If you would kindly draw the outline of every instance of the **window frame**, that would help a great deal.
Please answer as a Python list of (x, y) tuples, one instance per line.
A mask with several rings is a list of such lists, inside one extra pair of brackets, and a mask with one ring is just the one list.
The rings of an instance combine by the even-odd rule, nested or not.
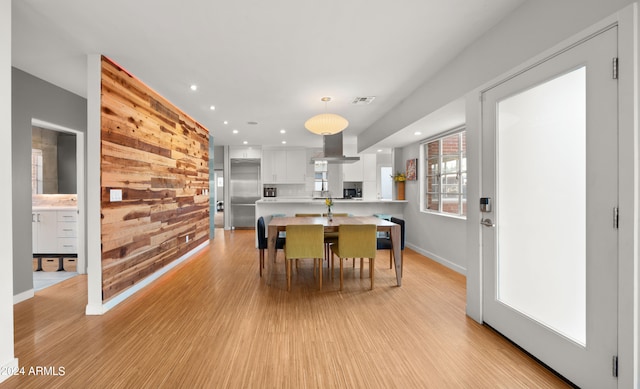
[[(466, 186), (468, 170), (467, 164), (466, 137), (466, 126), (461, 126), (444, 132), (439, 133), (420, 142), (419, 152), (420, 156), (420, 163), (419, 170), (421, 173), (419, 178), (420, 182), (420, 212), (462, 219), (466, 220), (468, 211), (468, 203)], [(444, 180), (447, 176), (456, 175), (458, 181), (457, 185), (458, 193), (450, 194), (458, 197), (458, 213), (455, 213), (443, 210), (444, 201), (443, 200), (446, 196)], [(428, 144), (438, 141), (437, 168), (437, 173), (433, 175), (429, 175), (428, 162), (429, 155), (427, 150)], [(454, 154), (444, 154), (442, 144), (445, 139), (458, 134), (458, 151)], [(451, 172), (445, 173), (444, 164), (444, 159), (451, 161), (452, 156), (456, 157), (452, 161), (456, 161), (457, 167), (455, 173)], [(429, 196), (435, 194), (438, 196), (437, 200), (438, 206), (438, 210), (429, 209), (427, 202)], [(438, 192), (427, 192), (429, 182), (429, 178), (433, 179), (436, 175), (438, 177), (435, 183), (438, 187)]]

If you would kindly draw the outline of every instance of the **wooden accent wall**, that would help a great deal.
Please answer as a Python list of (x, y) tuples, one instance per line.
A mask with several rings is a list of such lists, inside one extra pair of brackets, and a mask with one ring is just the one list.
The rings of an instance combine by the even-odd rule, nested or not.
[[(209, 238), (209, 196), (202, 192), (209, 187), (209, 135), (207, 130), (129, 73), (104, 56), (102, 60), (101, 109), (101, 203), (102, 282), (103, 300), (107, 300), (185, 254)], [(110, 202), (110, 189), (122, 189), (123, 202)]]

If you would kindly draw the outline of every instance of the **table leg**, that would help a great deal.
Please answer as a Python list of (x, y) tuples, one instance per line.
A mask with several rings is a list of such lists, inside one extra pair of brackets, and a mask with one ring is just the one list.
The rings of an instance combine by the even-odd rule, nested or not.
[(43, 271), (42, 264), (42, 257), (38, 257), (37, 260), (37, 267), (36, 271)]
[(64, 266), (64, 258), (62, 257), (58, 257), (58, 263), (59, 263), (57, 271), (65, 271)]
[(402, 280), (402, 261), (403, 259), (401, 253), (401, 229), (400, 225), (395, 225), (391, 227), (391, 240), (394, 258), (395, 267), (397, 283), (398, 286), (401, 286)]

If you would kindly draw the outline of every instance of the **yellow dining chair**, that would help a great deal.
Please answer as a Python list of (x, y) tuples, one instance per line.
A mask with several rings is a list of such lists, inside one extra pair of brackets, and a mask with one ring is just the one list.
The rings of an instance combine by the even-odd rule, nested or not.
[(340, 259), (340, 290), (343, 290), (343, 259), (348, 258), (369, 258), (369, 274), (371, 282), (371, 290), (374, 286), (374, 276), (376, 249), (377, 227), (372, 224), (341, 224), (339, 227), (339, 236), (337, 244), (331, 244), (332, 257), (335, 253)]
[[(290, 291), (291, 287), (291, 261), (294, 259), (313, 258), (314, 262), (314, 277), (317, 268), (318, 269), (319, 289), (322, 290), (322, 260), (324, 253), (324, 227), (320, 224), (314, 224), (312, 225), (287, 225), (286, 230), (285, 256), (287, 280), (287, 290)], [(317, 265), (319, 260), (320, 266)]]
[(297, 213), (296, 212), (295, 217), (321, 217), (321, 214), (317, 213)]

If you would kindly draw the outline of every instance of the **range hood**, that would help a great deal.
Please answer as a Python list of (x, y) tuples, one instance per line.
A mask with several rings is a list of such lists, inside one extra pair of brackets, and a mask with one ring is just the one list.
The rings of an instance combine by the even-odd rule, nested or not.
[(347, 157), (343, 155), (343, 134), (341, 132), (336, 134), (323, 136), (323, 156), (314, 157), (311, 159), (311, 163), (318, 161), (326, 161), (330, 164), (340, 164), (353, 163), (361, 159), (358, 157)]

